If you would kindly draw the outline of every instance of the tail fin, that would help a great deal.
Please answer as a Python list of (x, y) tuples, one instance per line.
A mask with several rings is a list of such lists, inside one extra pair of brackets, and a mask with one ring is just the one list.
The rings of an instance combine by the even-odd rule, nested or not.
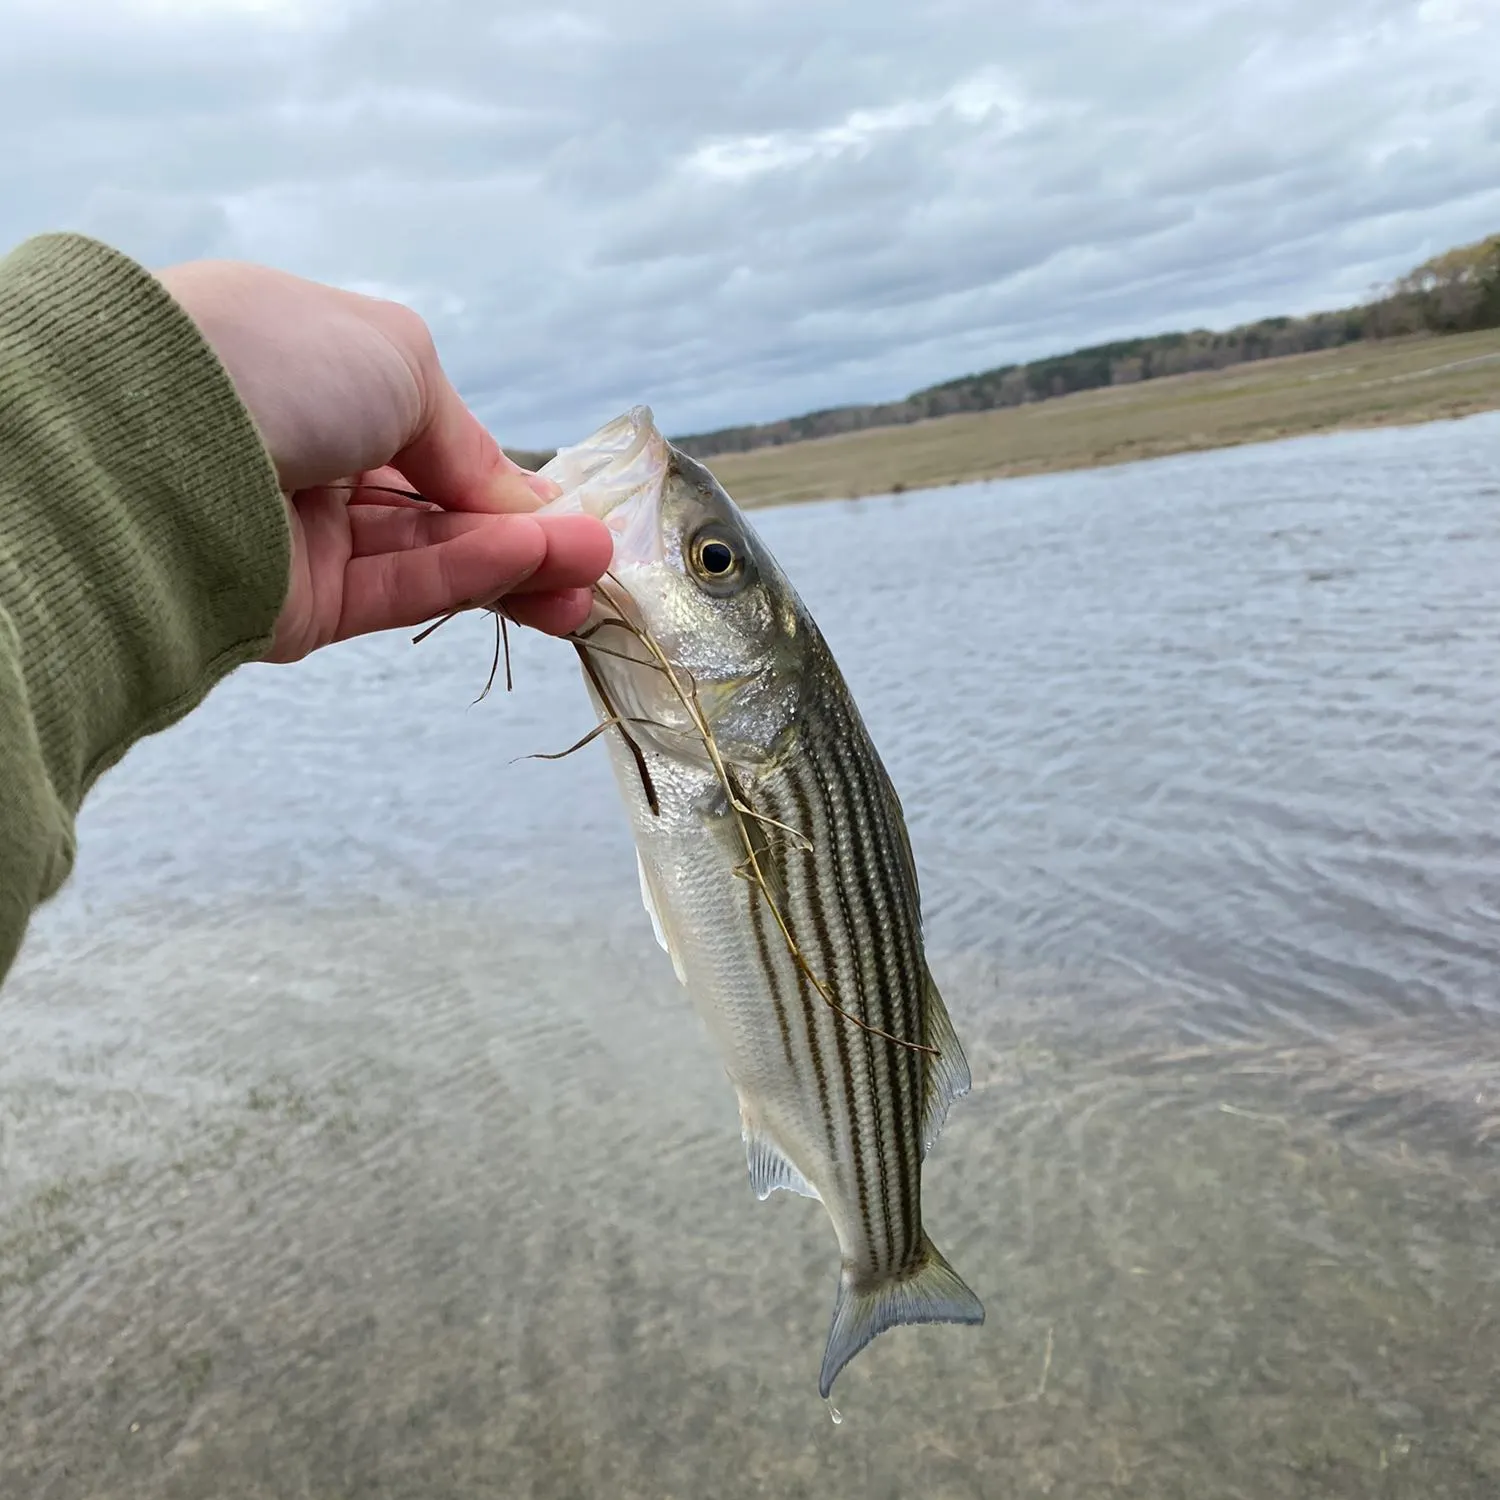
[(848, 1268), (843, 1271), (819, 1381), (820, 1395), (826, 1399), (839, 1372), (875, 1337), (894, 1326), (929, 1323), (983, 1324), (985, 1311), (978, 1298), (925, 1236), (916, 1268), (865, 1291), (855, 1290)]

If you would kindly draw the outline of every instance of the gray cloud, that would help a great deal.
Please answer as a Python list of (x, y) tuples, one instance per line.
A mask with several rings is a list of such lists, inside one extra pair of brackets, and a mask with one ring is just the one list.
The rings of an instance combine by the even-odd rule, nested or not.
[(569, 440), (632, 401), (650, 400), (673, 431), (781, 415), (823, 404), (897, 396), (931, 381), (1104, 338), (1345, 303), (1439, 247), (1500, 228), (1500, 121), (1490, 81), (1500, 42), (1500, 14), (1489, 0), (947, 0), (916, 7), (877, 0), (736, 0), (707, 7), (678, 0), (584, 0), (559, 8), (450, 0), (0, 0), (0, 243), (56, 226), (92, 231), (153, 264), (200, 255), (241, 255), (414, 303), (430, 319), (459, 385), (500, 435), (519, 444)]

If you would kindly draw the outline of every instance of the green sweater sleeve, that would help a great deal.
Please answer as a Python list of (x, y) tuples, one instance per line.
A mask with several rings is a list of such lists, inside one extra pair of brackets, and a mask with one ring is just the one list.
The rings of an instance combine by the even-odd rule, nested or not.
[(288, 520), (270, 457), (221, 364), (189, 318), (152, 275), (119, 253), (79, 235), (48, 235), (25, 243), (0, 262), (0, 978), (13, 962), (33, 908), (56, 892), (73, 867), (75, 814), (93, 782), (139, 739), (180, 719), (236, 666), (264, 655), (288, 585)]

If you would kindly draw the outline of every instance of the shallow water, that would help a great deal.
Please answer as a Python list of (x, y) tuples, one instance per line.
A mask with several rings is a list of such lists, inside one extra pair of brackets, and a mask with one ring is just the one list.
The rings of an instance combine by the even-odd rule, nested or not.
[(568, 745), (590, 722), (570, 652), (538, 640), (517, 651), (517, 692), (468, 707), (489, 666), (483, 624), (459, 621), (414, 650), (401, 638), (351, 644), (295, 670), (250, 668), (104, 780), (84, 814), (77, 879), (39, 921), (0, 1005), (0, 1495), (11, 1496), (1176, 1496), (1492, 1496), (1500, 1490), (1500, 831), (1499, 416), (757, 516), (827, 633), (904, 797), (926, 892), (932, 956), (976, 1075), (926, 1170), (929, 1228), (989, 1307), (985, 1328), (897, 1330), (859, 1357), (838, 1383), (836, 1427), (814, 1386), (835, 1282), (835, 1243), (817, 1204), (749, 1194), (733, 1098), (639, 911), (633, 858), (600, 747), (558, 764), (511, 759)]

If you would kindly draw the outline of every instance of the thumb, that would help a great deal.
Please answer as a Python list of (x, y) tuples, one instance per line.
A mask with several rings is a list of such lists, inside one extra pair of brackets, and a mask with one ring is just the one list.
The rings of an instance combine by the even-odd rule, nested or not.
[(499, 513), (532, 511), (544, 503), (531, 476), (503, 453), (496, 441), (459, 396), (434, 356), (418, 372), (423, 397), (420, 424), (414, 436), (391, 461), (421, 494), (449, 510)]

